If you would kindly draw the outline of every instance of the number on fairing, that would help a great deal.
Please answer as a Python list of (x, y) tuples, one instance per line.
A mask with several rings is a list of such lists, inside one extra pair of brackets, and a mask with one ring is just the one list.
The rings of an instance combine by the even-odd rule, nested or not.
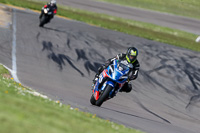
[(101, 83), (103, 79), (103, 75), (101, 74), (99, 78), (99, 83)]

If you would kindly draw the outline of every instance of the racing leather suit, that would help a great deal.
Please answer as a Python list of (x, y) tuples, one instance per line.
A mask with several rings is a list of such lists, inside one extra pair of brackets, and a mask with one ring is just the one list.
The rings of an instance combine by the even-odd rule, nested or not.
[(48, 9), (53, 10), (53, 15), (51, 16), (51, 20), (57, 12), (57, 8), (56, 4), (52, 5), (49, 3), (45, 5), (43, 6), (45, 7), (42, 7), (41, 13), (39, 18), (41, 18), (44, 13), (44, 8), (50, 8)]

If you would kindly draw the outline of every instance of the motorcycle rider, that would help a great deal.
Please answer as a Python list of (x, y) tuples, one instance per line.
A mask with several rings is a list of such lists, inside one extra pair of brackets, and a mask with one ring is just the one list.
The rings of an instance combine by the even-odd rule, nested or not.
[(125, 92), (129, 93), (132, 89), (132, 85), (127, 83), (131, 80), (135, 80), (138, 76), (138, 73), (140, 65), (138, 59), (137, 61), (138, 51), (135, 47), (129, 47), (125, 55), (124, 53), (119, 54), (115, 57), (107, 60), (102, 66), (98, 68), (98, 72), (97, 72), (93, 81), (94, 85), (95, 84), (99, 77), (99, 76), (103, 70), (109, 66), (112, 62), (112, 61), (116, 59), (120, 60), (124, 60), (133, 65), (133, 68), (130, 68), (129, 74), (128, 76), (128, 80), (120, 90), (120, 92)]
[(51, 20), (57, 12), (57, 9), (56, 0), (51, 0), (49, 4), (48, 2), (45, 6), (44, 4), (44, 7), (42, 7), (41, 13), (39, 17), (41, 20), (41, 16), (42, 17), (44, 13), (44, 9), (47, 8), (51, 9), (52, 11), (53, 9), (53, 15), (52, 13)]

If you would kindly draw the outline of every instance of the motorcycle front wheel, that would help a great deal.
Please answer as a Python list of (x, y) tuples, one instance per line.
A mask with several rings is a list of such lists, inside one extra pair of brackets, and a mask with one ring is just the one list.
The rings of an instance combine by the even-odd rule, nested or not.
[(99, 98), (96, 102), (96, 106), (99, 106), (100, 107), (103, 103), (109, 96), (109, 94), (113, 88), (114, 87), (112, 87), (109, 85), (107, 85), (102, 93), (103, 94), (100, 94)]
[(40, 20), (40, 25), (38, 26), (43, 27), (46, 22), (46, 18), (45, 15), (43, 15)]
[(93, 95), (92, 95), (90, 99), (90, 103), (93, 105), (97, 104), (96, 103), (96, 101)]

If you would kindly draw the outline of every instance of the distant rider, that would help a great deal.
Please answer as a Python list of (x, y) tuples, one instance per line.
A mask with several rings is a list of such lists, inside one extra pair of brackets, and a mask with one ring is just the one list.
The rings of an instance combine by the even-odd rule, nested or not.
[[(124, 53), (119, 54), (115, 57), (107, 60), (102, 66), (98, 68), (98, 70), (97, 74), (96, 74), (94, 79), (93, 82), (95, 84), (101, 73), (101, 72), (111, 64), (113, 60), (117, 59), (120, 60), (124, 60), (133, 65), (133, 69), (132, 67), (129, 72), (129, 76), (128, 80), (131, 81), (129, 80), (134, 80), (138, 77), (138, 73), (140, 65), (138, 59), (137, 61), (138, 51), (135, 47), (129, 47), (125, 55)], [(132, 90), (132, 85), (127, 83), (129, 82), (127, 81), (121, 89), (120, 92), (122, 92), (123, 91), (128, 93), (129, 92)]]
[(43, 6), (45, 7), (42, 7), (41, 13), (39, 18), (41, 19), (41, 17), (42, 17), (44, 13), (44, 9), (46, 8), (50, 8), (48, 9), (53, 10), (53, 15), (51, 16), (51, 20), (57, 12), (57, 9), (56, 0), (51, 0), (51, 2), (46, 4), (46, 5)]

